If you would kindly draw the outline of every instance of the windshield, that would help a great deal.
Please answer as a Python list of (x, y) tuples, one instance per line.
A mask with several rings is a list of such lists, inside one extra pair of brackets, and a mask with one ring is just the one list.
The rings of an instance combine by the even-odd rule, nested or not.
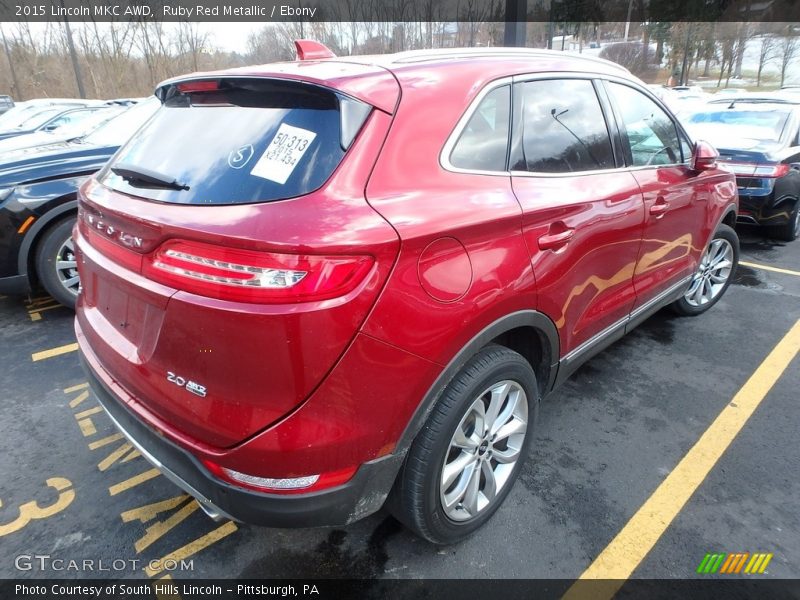
[(730, 142), (739, 138), (762, 141), (779, 141), (790, 114), (789, 110), (777, 110), (773, 108), (769, 110), (723, 110), (711, 112), (702, 112), (691, 115), (687, 120), (688, 127), (700, 137), (716, 145), (725, 146), (731, 146)]
[(369, 106), (328, 89), (302, 83), (268, 80), (248, 80), (232, 79), (223, 81), (221, 89), (176, 92), (169, 96), (154, 117), (120, 151), (102, 176), (103, 183), (123, 192), (163, 202), (212, 205), (263, 202), (307, 194), (321, 186), (339, 164), (350, 144), (369, 114)]
[(20, 104), (8, 110), (7, 112), (0, 116), (0, 130), (4, 130), (16, 127), (26, 119), (30, 117), (37, 108), (33, 106)]
[(61, 138), (70, 139), (84, 136), (90, 133), (111, 119), (123, 112), (124, 108), (112, 107), (107, 108), (94, 111), (91, 115), (74, 123), (70, 123), (63, 125), (48, 133), (51, 133)]
[(106, 122), (84, 138), (87, 143), (102, 146), (119, 146), (126, 142), (159, 108), (160, 103), (155, 97), (151, 98), (132, 107)]
[(23, 129), (35, 129), (47, 122), (53, 117), (65, 111), (65, 109), (61, 107), (48, 107), (28, 117), (19, 124), (18, 128)]

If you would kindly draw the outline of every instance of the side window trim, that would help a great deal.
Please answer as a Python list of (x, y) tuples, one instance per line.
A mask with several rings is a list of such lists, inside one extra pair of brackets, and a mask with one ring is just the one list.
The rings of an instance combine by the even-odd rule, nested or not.
[(597, 79), (593, 79), (592, 82), (599, 100), (611, 141), (616, 168), (621, 168), (626, 166), (621, 133), (621, 122), (616, 113), (612, 102), (611, 102), (606, 89), (604, 81)]
[(617, 131), (620, 139), (624, 168), (633, 168), (633, 161), (629, 138), (627, 134), (627, 129), (617, 104), (611, 101), (611, 96), (608, 87), (609, 81), (603, 78), (600, 82), (604, 91), (605, 96), (608, 98), (617, 127)]

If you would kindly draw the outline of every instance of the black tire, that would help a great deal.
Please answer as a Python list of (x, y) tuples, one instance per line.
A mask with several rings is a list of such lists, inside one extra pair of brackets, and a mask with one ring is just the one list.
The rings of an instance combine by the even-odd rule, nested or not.
[(732, 250), (732, 265), (726, 280), (710, 301), (700, 305), (695, 304), (686, 297), (689, 295), (697, 278), (702, 276), (702, 263), (694, 277), (685, 295), (671, 305), (672, 310), (680, 315), (687, 316), (695, 316), (704, 313), (717, 303), (727, 290), (735, 274), (739, 258), (739, 240), (735, 231), (727, 225), (721, 224), (710, 241), (708, 247), (704, 253), (704, 257), (716, 240), (725, 240), (730, 246)]
[(769, 237), (783, 241), (791, 242), (800, 237), (800, 200), (795, 201), (793, 209), (789, 212), (789, 219), (787, 223), (777, 226), (770, 226), (767, 231)]
[[(519, 354), (503, 346), (490, 345), (478, 352), (458, 373), (445, 388), (427, 421), (413, 442), (390, 495), (387, 505), (396, 518), (421, 537), (435, 544), (451, 544), (466, 538), (490, 519), (510, 492), (528, 453), (539, 409), (539, 395), (535, 375), (529, 363)], [(515, 384), (525, 393), (525, 399), (515, 390), (518, 406), (525, 400), (527, 425), (521, 445), (518, 441), (513, 445), (519, 448), (519, 455), (493, 499), (466, 520), (453, 520), (445, 512), (440, 494), (445, 492), (440, 487), (446, 458), (450, 457), (453, 450), (450, 445), (457, 427), (462, 427), (462, 420), (472, 414), (471, 407), (480, 398), (488, 398), (490, 387), (504, 382)], [(507, 452), (510, 444), (492, 439), (499, 446), (485, 448), (483, 442), (474, 452), (477, 457), (480, 451), (487, 455), (483, 459), (491, 470), (492, 452)], [(485, 488), (487, 484), (480, 460), (476, 459), (476, 469), (480, 472), (477, 485)], [(511, 403), (503, 400), (500, 415)], [(457, 507), (464, 506), (459, 500)]]
[(39, 281), (46, 291), (56, 300), (63, 305), (74, 309), (77, 298), (77, 290), (71, 291), (64, 284), (59, 276), (57, 265), (59, 254), (67, 241), (71, 239), (72, 230), (77, 218), (72, 216), (58, 222), (46, 230), (38, 246), (36, 254), (36, 273)]

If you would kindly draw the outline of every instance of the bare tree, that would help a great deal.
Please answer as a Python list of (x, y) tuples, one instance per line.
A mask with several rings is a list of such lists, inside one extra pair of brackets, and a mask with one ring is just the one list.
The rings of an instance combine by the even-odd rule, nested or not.
[(798, 36), (795, 32), (793, 24), (787, 24), (784, 30), (784, 36), (779, 44), (780, 60), (780, 85), (783, 86), (785, 82), (786, 74), (788, 68), (800, 51), (800, 44)]
[(762, 74), (764, 67), (773, 61), (778, 57), (778, 40), (771, 35), (766, 35), (760, 38), (761, 45), (759, 51), (759, 57), (756, 86), (760, 88)]

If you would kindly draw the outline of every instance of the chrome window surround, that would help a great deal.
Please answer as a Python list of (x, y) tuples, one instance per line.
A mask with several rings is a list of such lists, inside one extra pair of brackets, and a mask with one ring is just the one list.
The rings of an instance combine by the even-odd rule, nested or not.
[[(519, 171), (488, 171), (462, 168), (452, 165), (450, 158), (453, 149), (470, 119), (484, 98), (493, 90), (504, 85), (512, 84), (512, 104), (513, 102), (513, 84), (530, 81), (553, 79), (584, 79), (615, 82), (625, 85), (644, 94), (663, 110), (673, 123), (679, 136), (683, 134), (693, 147), (694, 142), (664, 104), (648, 90), (634, 81), (613, 75), (583, 72), (566, 72), (561, 71), (509, 76), (490, 82), (478, 93), (457, 123), (445, 143), (439, 155), (440, 166), (445, 170), (456, 173), (508, 177), (566, 177), (587, 176), (604, 173), (629, 172), (669, 167), (686, 167), (687, 163), (683, 162), (660, 165), (632, 166), (628, 165), (605, 169), (559, 173)], [(509, 129), (509, 139), (513, 134), (513, 121)], [(616, 128), (616, 123), (609, 123), (609, 116), (606, 116), (607, 126), (612, 125)], [(613, 137), (613, 133), (609, 130), (609, 135)]]

